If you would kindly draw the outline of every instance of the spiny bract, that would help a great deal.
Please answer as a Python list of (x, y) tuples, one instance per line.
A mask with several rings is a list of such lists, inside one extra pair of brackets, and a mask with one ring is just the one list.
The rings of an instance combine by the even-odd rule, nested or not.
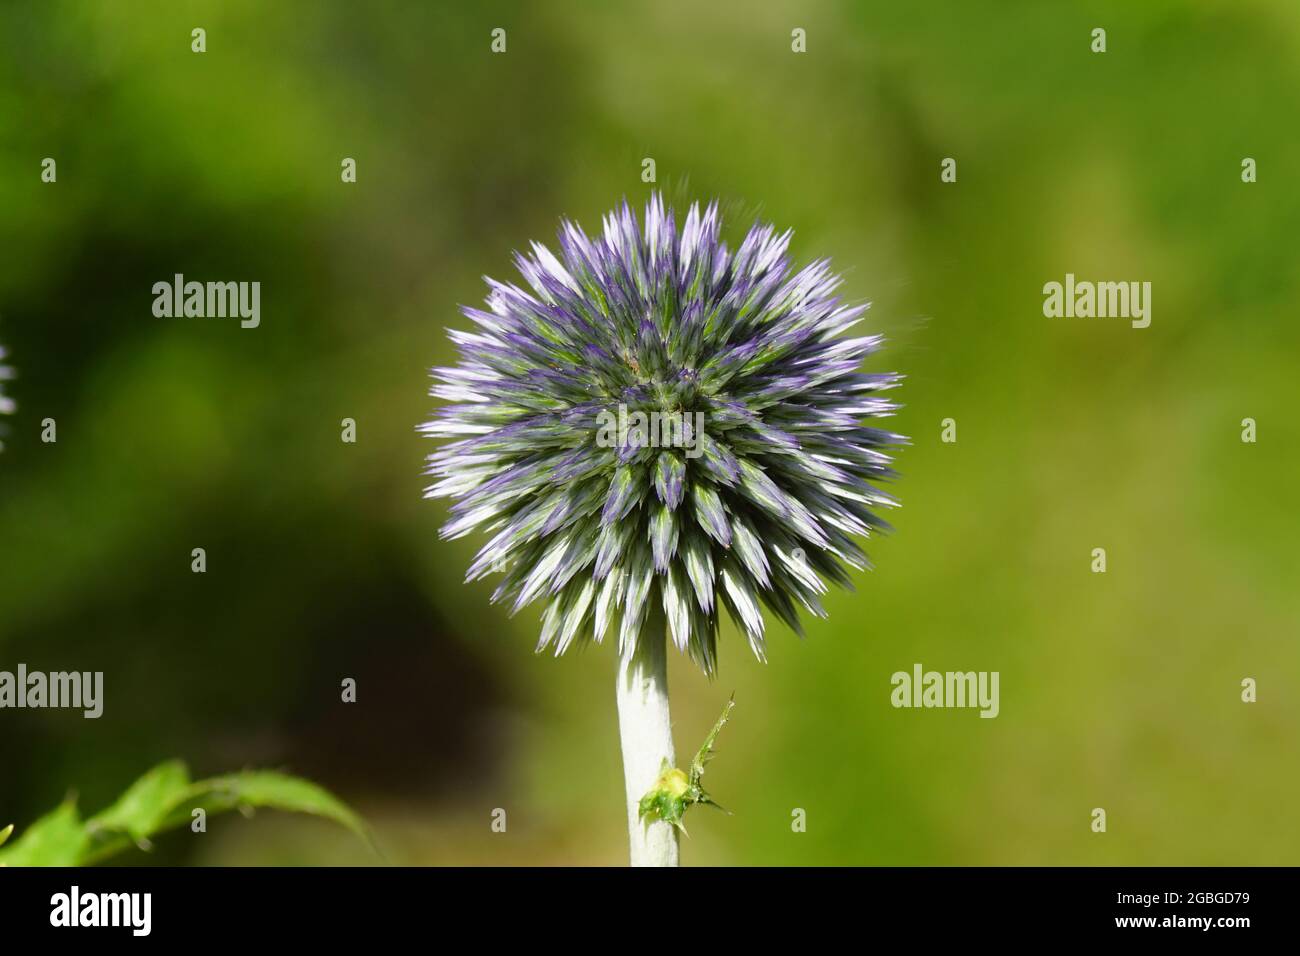
[[(647, 206), (643, 231), (627, 204), (605, 217), (603, 235), (593, 239), (568, 220), (560, 224), (560, 259), (538, 243), (515, 263), (533, 291), (488, 279), (487, 311), (464, 307), (477, 332), (448, 331), (460, 351), (459, 365), (433, 370), (432, 396), (448, 401), (420, 431), (454, 440), (429, 456), (427, 497), (457, 498), (441, 535), (454, 539), (478, 529), (494, 533), (468, 570), (467, 581), (495, 571), (505, 575), (492, 600), (509, 599), (515, 611), (539, 597), (548, 600), (538, 647), (561, 653), (578, 640), (601, 639), (617, 616), (624, 652), (661, 604), (672, 640), (710, 674), (715, 670), (719, 603), (726, 606), (760, 658), (764, 655), (762, 603), (799, 633), (798, 606), (823, 617), (824, 577), (849, 586), (845, 565), (865, 567), (867, 558), (852, 538), (887, 526), (871, 509), (896, 503), (871, 484), (894, 476), (886, 449), (906, 439), (862, 423), (898, 408), (878, 393), (897, 385), (899, 375), (861, 373), (861, 360), (880, 346), (881, 336), (840, 337), (860, 320), (868, 305), (844, 305), (833, 293), (841, 281), (821, 259), (792, 274), (786, 252), (791, 233), (755, 224), (733, 255), (720, 240), (717, 205), (691, 207), (681, 231), (657, 194)], [(636, 412), (703, 421), (702, 435), (678, 430), (679, 448), (632, 429), (615, 442), (600, 441), (602, 422), (636, 420)]]

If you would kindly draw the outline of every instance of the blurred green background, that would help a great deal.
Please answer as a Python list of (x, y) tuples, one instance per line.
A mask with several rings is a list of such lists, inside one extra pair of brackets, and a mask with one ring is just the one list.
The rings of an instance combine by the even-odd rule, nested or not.
[[(478, 540), (438, 542), (445, 505), (421, 500), (429, 367), (452, 358), (443, 327), (466, 327), (455, 306), (481, 300), (483, 273), (513, 279), (509, 253), (571, 216), (590, 227), (621, 197), (644, 201), (643, 157), (672, 201), (721, 198), (733, 238), (756, 214), (794, 230), (797, 259), (830, 254), (891, 344), (878, 365), (906, 373), (895, 535), (869, 545), (876, 566), (800, 640), (778, 628), (762, 666), (728, 625), (715, 683), (675, 657), (671, 675), (678, 753), (693, 751), (733, 689), (739, 703), (707, 782), (732, 817), (695, 810), (682, 858), (694, 864), (1300, 864), (1300, 662), (1297, 539), (1300, 162), (1300, 7), (1293, 2), (606, 3), (26, 2), (0, 6), (0, 335), (20, 373), (0, 467), (0, 668), (104, 670), (106, 715), (94, 722), (67, 711), (0, 711), (0, 822), (25, 826), (74, 788), (92, 813), (155, 761), (177, 755), (203, 774), (250, 766), (283, 767), (325, 783), (369, 818), (393, 862), (419, 864), (622, 864), (627, 853), (610, 646), (557, 660), (533, 655), (538, 609), (511, 620), (486, 601), (492, 585), (459, 583)], [(360, 842), (320, 822), (264, 813), (170, 836), (133, 863), (374, 863)], [(891, 709), (889, 676), (913, 665), (1001, 672), (1001, 715)], [(153, 317), (151, 285), (174, 275), (262, 282), (262, 327)], [(1152, 282), (1152, 324), (1043, 318), (1041, 287), (1064, 276)], [(1109, 573), (1089, 573), (1092, 548), (1107, 548)], [(340, 443), (341, 418), (358, 420), (358, 444)], [(940, 183), (941, 158), (958, 159), (958, 182)], [(208, 574), (190, 573), (193, 547), (207, 548)], [(342, 678), (358, 680), (358, 703), (339, 702)], [(508, 53), (489, 52), (492, 28), (507, 29)], [(358, 182), (340, 183), (341, 158), (357, 159)], [(1107, 809), (1108, 833), (1090, 832), (1091, 808)], [(1108, 53), (1089, 52), (1095, 26), (1108, 29)], [(1259, 681), (1259, 703), (1239, 701), (1246, 676)], [(42, 158), (57, 159), (58, 183), (40, 182)], [(1239, 440), (1244, 416), (1258, 420), (1258, 443)], [(1241, 183), (1245, 156), (1258, 160), (1259, 183)], [(57, 420), (58, 444), (40, 442), (42, 419)], [(190, 52), (192, 28), (207, 29), (207, 53)], [(807, 54), (791, 53), (792, 28), (807, 30)], [(958, 443), (939, 442), (945, 417), (957, 420)], [(507, 833), (490, 831), (492, 809), (507, 809)], [(807, 811), (807, 833), (791, 832), (792, 809)]]

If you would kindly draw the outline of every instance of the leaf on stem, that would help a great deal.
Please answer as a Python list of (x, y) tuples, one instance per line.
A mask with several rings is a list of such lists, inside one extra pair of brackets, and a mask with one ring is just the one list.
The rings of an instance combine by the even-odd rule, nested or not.
[(670, 767), (665, 759), (655, 785), (640, 800), (638, 809), (641, 820), (657, 818), (671, 824), (686, 834), (683, 819), (686, 809), (695, 804), (710, 805), (725, 812), (702, 787), (701, 781), (707, 764), (714, 755), (714, 745), (720, 732), (728, 721), (735, 702), (733, 693), (722, 713), (691, 762), (689, 774), (677, 768)]

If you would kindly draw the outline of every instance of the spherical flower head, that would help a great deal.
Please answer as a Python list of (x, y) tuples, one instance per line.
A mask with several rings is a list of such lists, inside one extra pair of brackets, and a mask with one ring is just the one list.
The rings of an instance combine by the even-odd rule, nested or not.
[(862, 359), (881, 345), (880, 335), (846, 336), (868, 306), (844, 304), (834, 294), (841, 281), (823, 259), (792, 273), (786, 253), (791, 233), (756, 224), (733, 253), (720, 239), (717, 206), (691, 207), (679, 231), (673, 212), (655, 195), (640, 226), (627, 203), (606, 217), (598, 238), (565, 220), (559, 232), (560, 257), (537, 243), (515, 262), (531, 290), (488, 279), (487, 310), (462, 309), (477, 330), (448, 332), (461, 351), (458, 365), (433, 370), (432, 396), (447, 401), (421, 431), (451, 441), (429, 456), (427, 497), (455, 498), (443, 536), (454, 539), (478, 530), (492, 534), (469, 569), (467, 581), (498, 571), (503, 576), (492, 600), (509, 600), (515, 611), (537, 599), (547, 602), (538, 647), (561, 653), (579, 641), (602, 639), (617, 619), (620, 647), (626, 652), (651, 618), (709, 674), (715, 670), (719, 607), (725, 606), (761, 659), (764, 655), (764, 607), (800, 633), (800, 609), (825, 617), (819, 598), (829, 580), (849, 586), (847, 567), (866, 567), (866, 556), (854, 539), (887, 527), (876, 511), (896, 503), (876, 485), (893, 477), (888, 450), (906, 439), (865, 423), (897, 410), (881, 393), (897, 385), (899, 375), (861, 372)]
[[(13, 377), (13, 370), (3, 362), (7, 353), (3, 346), (0, 346), (0, 414), (11, 414), (15, 409), (15, 402), (4, 394), (4, 383)], [(3, 441), (0, 441), (0, 450), (4, 447)]]

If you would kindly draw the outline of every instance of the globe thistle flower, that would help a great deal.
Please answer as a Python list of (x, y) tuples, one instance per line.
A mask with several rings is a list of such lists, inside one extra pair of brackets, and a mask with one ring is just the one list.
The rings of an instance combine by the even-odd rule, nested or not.
[[(13, 369), (3, 363), (7, 353), (4, 347), (0, 345), (0, 414), (11, 414), (15, 409), (15, 402), (4, 394), (4, 383), (13, 377)], [(0, 439), (0, 449), (4, 448), (4, 443)]]
[[(873, 484), (892, 475), (887, 449), (901, 437), (862, 423), (897, 408), (878, 394), (896, 385), (898, 375), (860, 373), (861, 360), (881, 344), (881, 336), (839, 337), (860, 320), (866, 305), (843, 305), (833, 294), (840, 281), (823, 259), (792, 274), (785, 253), (791, 235), (755, 225), (733, 255), (719, 238), (717, 207), (691, 208), (681, 231), (658, 195), (648, 204), (643, 231), (626, 203), (605, 219), (603, 236), (594, 240), (571, 222), (562, 223), (559, 259), (539, 243), (515, 261), (532, 290), (489, 279), (488, 310), (463, 309), (480, 330), (449, 333), (462, 352), (459, 365), (434, 370), (432, 395), (450, 401), (422, 431), (457, 439), (429, 457), (430, 495), (457, 498), (442, 536), (456, 539), (478, 529), (495, 532), (468, 571), (468, 580), (503, 571), (494, 600), (508, 600), (515, 611), (537, 599), (547, 602), (538, 649), (566, 650), (581, 640), (602, 640), (620, 613), (619, 641), (635, 641), (652, 603), (661, 603), (673, 642), (710, 674), (715, 670), (718, 610), (723, 605), (744, 631), (755, 654), (764, 657), (763, 606), (798, 631), (800, 610), (823, 616), (824, 578), (847, 586), (845, 567), (863, 568), (867, 558), (852, 538), (886, 526), (873, 509), (895, 503)], [(704, 422), (702, 435), (681, 429), (688, 447), (663, 447), (647, 427), (615, 447), (598, 441), (602, 422), (636, 421), (637, 412)]]
[(463, 308), (476, 330), (448, 332), (461, 353), (456, 366), (434, 369), (433, 396), (447, 401), (421, 431), (451, 441), (429, 456), (427, 497), (455, 498), (443, 538), (489, 532), (466, 580), (502, 573), (492, 600), (509, 602), (513, 612), (537, 600), (546, 603), (537, 650), (557, 653), (616, 632), (627, 680), (653, 685), (637, 706), (667, 709), (659, 661), (664, 633), (708, 674), (716, 672), (720, 608), (726, 608), (759, 659), (765, 656), (764, 608), (799, 632), (802, 612), (822, 616), (826, 581), (849, 585), (848, 568), (864, 568), (868, 559), (855, 539), (887, 526), (877, 512), (895, 502), (876, 485), (892, 476), (889, 449), (904, 439), (867, 423), (896, 409), (883, 395), (900, 377), (860, 371), (862, 360), (881, 346), (880, 335), (846, 336), (868, 306), (842, 303), (835, 293), (841, 281), (821, 259), (793, 272), (787, 253), (791, 233), (756, 224), (733, 253), (721, 239), (717, 204), (691, 207), (679, 230), (673, 211), (655, 194), (640, 225), (627, 203), (607, 216), (596, 238), (567, 220), (559, 228), (559, 257), (538, 243), (514, 260), (529, 288), (489, 279), (486, 309)]

